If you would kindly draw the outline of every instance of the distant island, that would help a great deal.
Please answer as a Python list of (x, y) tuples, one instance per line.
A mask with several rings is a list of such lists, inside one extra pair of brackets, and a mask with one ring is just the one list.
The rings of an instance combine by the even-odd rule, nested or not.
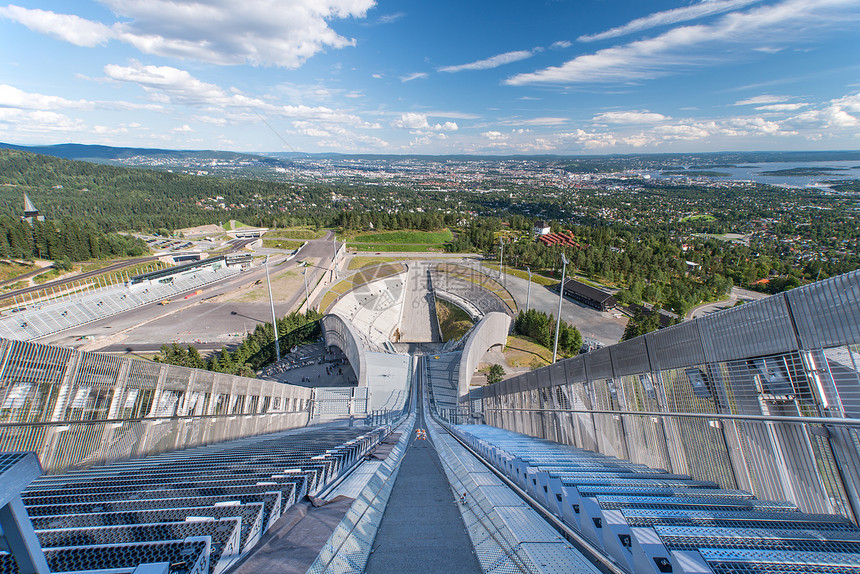
[(847, 171), (849, 168), (823, 167), (799, 167), (795, 168), (785, 169), (761, 172), (760, 175), (775, 176), (816, 176), (829, 175), (834, 172)]
[(823, 182), (836, 191), (843, 192), (860, 193), (860, 180), (856, 179), (852, 180), (834, 180)]

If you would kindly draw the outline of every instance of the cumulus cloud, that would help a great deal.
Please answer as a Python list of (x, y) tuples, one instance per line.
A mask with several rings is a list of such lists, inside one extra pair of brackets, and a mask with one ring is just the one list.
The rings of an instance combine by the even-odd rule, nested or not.
[(752, 48), (808, 38), (827, 30), (846, 29), (860, 20), (860, 4), (855, 0), (785, 0), (778, 3), (724, 15), (712, 24), (677, 27), (655, 37), (632, 42), (577, 57), (559, 66), (550, 67), (530, 73), (518, 74), (506, 80), (507, 85), (601, 83), (625, 83), (658, 78), (680, 70), (722, 63), (733, 54), (749, 54)]
[(110, 27), (98, 22), (90, 21), (75, 15), (61, 14), (38, 9), (29, 9), (14, 5), (0, 7), (0, 16), (18, 22), (33, 31), (47, 35), (79, 46), (92, 47), (106, 43), (114, 34)]
[(120, 101), (107, 101), (73, 100), (57, 96), (23, 91), (13, 86), (2, 84), (0, 88), (0, 108), (13, 108), (35, 110), (55, 110), (64, 109), (87, 110), (142, 110), (159, 111), (163, 110), (163, 106), (156, 104), (144, 104)]
[(715, 1), (704, 1), (693, 5), (655, 13), (633, 20), (626, 24), (600, 33), (582, 36), (577, 39), (582, 42), (610, 39), (649, 29), (688, 21), (718, 14), (742, 8), (762, 0), (719, 0)]
[(411, 112), (407, 112), (391, 122), (392, 127), (403, 129), (418, 130), (429, 130), (441, 132), (458, 130), (459, 126), (454, 122), (448, 121), (431, 125), (426, 114)]
[(0, 86), (0, 107), (39, 110), (66, 109), (92, 109), (95, 107), (92, 101), (81, 100), (70, 100), (62, 97), (25, 92), (19, 89), (9, 85), (4, 84)]
[(18, 132), (29, 133), (79, 132), (86, 129), (86, 125), (82, 120), (52, 111), (38, 110), (27, 110), (15, 108), (0, 108), (0, 128), (7, 129), (11, 128)]
[(448, 66), (439, 68), (438, 71), (452, 73), (469, 70), (483, 70), (496, 68), (503, 65), (530, 58), (540, 50), (537, 49), (533, 50), (525, 50), (513, 51), (497, 55), (484, 59), (465, 64)]
[(82, 46), (94, 46), (112, 40), (128, 43), (144, 53), (168, 57), (196, 60), (219, 65), (244, 64), (297, 68), (314, 55), (328, 48), (336, 49), (354, 45), (355, 41), (339, 35), (329, 25), (332, 20), (348, 18), (363, 18), (375, 4), (375, 0), (245, 0), (241, 3), (218, 0), (197, 0), (193, 2), (178, 2), (174, 0), (100, 0), (121, 19), (109, 25), (84, 19), (75, 15), (32, 9), (11, 5), (0, 9), (0, 16), (16, 21), (35, 31)]
[(670, 117), (657, 113), (645, 111), (615, 111), (611, 112), (605, 112), (594, 116), (592, 121), (598, 123), (621, 124), (639, 124), (656, 123), (670, 119)]
[(401, 115), (401, 117), (391, 122), (392, 127), (406, 129), (422, 129), (429, 128), (429, 124), (426, 114), (408, 112)]
[(200, 81), (184, 70), (168, 66), (143, 65), (138, 63), (134, 63), (130, 66), (123, 66), (111, 64), (104, 66), (105, 75), (110, 79), (121, 82), (136, 83), (157, 100), (166, 103), (177, 103), (187, 105), (207, 105), (216, 104), (221, 105), (229, 101), (229, 96), (218, 86)]

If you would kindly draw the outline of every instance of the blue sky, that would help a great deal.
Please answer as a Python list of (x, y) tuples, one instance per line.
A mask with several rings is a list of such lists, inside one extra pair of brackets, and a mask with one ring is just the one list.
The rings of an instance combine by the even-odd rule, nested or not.
[(718, 0), (685, 2), (609, 0), (492, 1), (342, 0), (34, 0), (0, 5), (0, 141), (22, 144), (82, 143), (165, 148), (364, 153), (582, 154), (748, 150), (860, 149), (860, 0)]

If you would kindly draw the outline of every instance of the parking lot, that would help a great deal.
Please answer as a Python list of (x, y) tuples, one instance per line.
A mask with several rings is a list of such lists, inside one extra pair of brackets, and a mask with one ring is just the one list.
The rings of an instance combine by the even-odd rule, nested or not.
[(309, 387), (334, 387), (353, 386), (357, 385), (357, 378), (349, 362), (340, 350), (335, 348), (333, 352), (327, 352), (323, 343), (314, 343), (295, 348), (292, 352), (282, 358), (280, 362), (266, 367), (260, 374), (258, 378)]

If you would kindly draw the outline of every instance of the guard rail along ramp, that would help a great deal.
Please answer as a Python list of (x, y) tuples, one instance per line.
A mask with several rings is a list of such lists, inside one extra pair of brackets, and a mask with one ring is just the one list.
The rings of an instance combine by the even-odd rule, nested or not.
[(309, 422), (313, 389), (128, 358), (19, 341), (0, 339), (0, 452), (32, 451), (36, 453), (44, 469), (51, 473), (137, 456), (152, 455), (167, 451), (303, 426)]
[(759, 572), (776, 572), (794, 574), (860, 572), (860, 528), (842, 516), (801, 513), (792, 503), (758, 500), (748, 491), (720, 488), (717, 484), (588, 451), (484, 425), (461, 425), (450, 430), (548, 512), (612, 558), (621, 569), (638, 574), (739, 574)]
[[(370, 427), (301, 429), (241, 439), (35, 479), (17, 498), (31, 518), (15, 524), (20, 530), (9, 529), (7, 520), (2, 523), (7, 541), (13, 533), (26, 542), (10, 546), (11, 553), (0, 551), (0, 572), (141, 572), (141, 565), (159, 565), (156, 571), (173, 574), (220, 574), (240, 559), (296, 501), (325, 489), (356, 464), (390, 432), (390, 427)], [(42, 550), (45, 564), (36, 568), (20, 568), (22, 558), (40, 555)]]
[[(650, 529), (644, 539), (665, 543), (670, 531), (663, 529), (684, 514), (682, 525), (702, 525), (719, 516), (721, 528), (749, 528), (747, 519), (761, 520), (753, 527), (792, 531), (809, 520), (838, 524), (833, 529), (855, 533), (860, 505), (860, 272), (853, 272), (652, 333), (543, 368), (485, 388), (471, 397), (488, 424), (579, 448), (633, 464), (667, 471), (653, 480), (695, 480), (701, 489), (717, 486), (734, 494), (703, 503), (697, 515), (661, 500), (634, 512), (623, 499), (632, 492), (596, 495), (602, 513), (619, 511), (630, 527)], [(709, 550), (675, 560), (692, 572), (749, 572), (754, 561), (779, 563), (770, 572), (860, 571), (856, 551), (834, 551), (835, 546), (820, 545), (821, 563), (844, 562), (834, 570), (821, 569), (814, 559), (796, 554), (800, 547), (818, 547), (798, 542), (796, 546), (753, 550), (731, 547), (725, 551)], [(677, 501), (708, 495), (701, 492), (692, 497), (673, 491)], [(707, 535), (715, 539), (734, 536), (727, 530)], [(769, 538), (769, 534), (745, 532), (753, 538)], [(673, 489), (680, 485), (671, 483), (650, 485)], [(635, 512), (643, 512), (642, 520), (630, 521)], [(804, 540), (821, 534), (803, 533)], [(684, 544), (678, 543), (677, 552), (684, 553)], [(596, 527), (583, 521), (586, 530)]]

